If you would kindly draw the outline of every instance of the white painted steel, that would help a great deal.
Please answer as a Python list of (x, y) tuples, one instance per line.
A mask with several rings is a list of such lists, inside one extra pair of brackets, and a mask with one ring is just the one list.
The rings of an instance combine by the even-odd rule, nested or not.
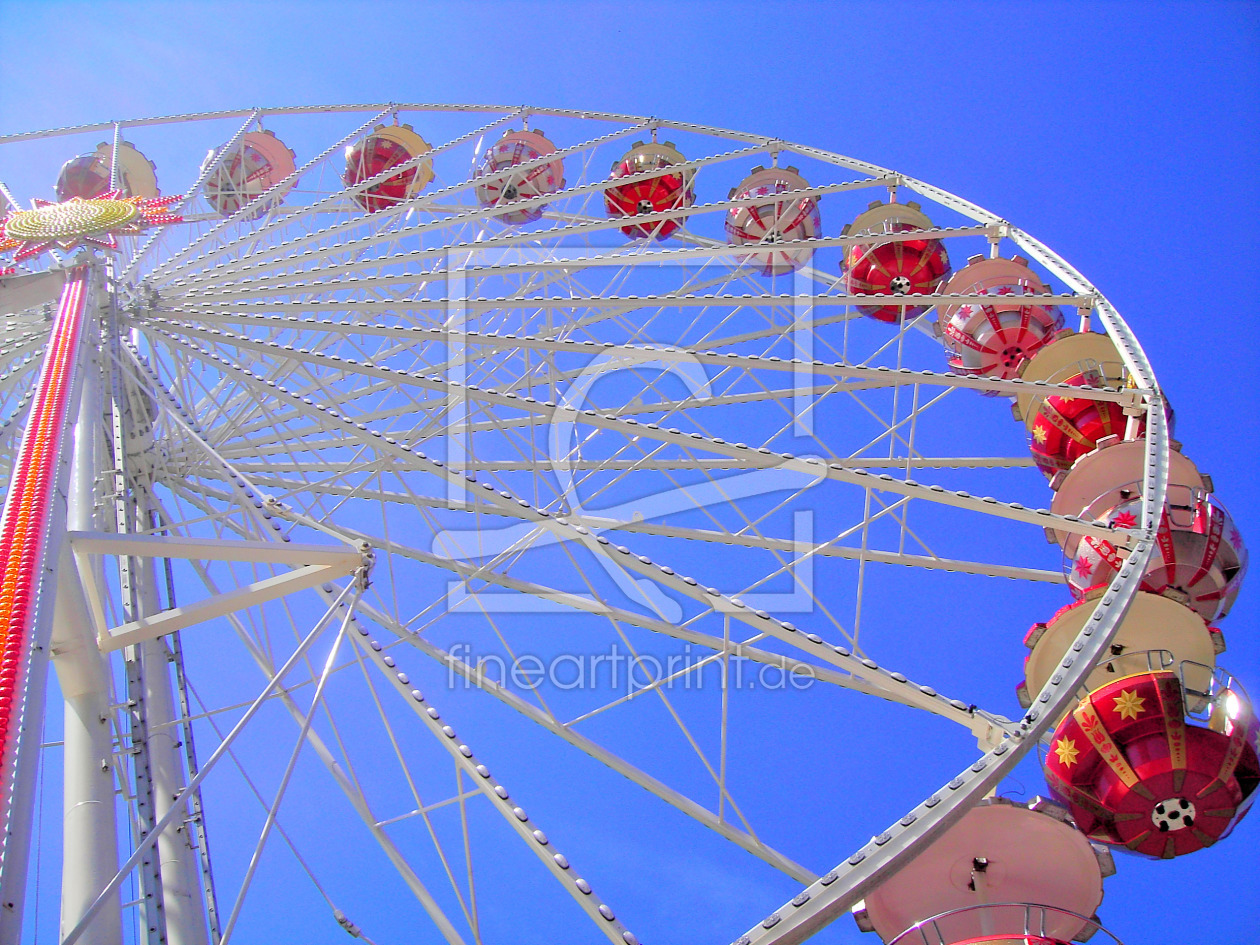
[[(182, 758), (175, 721), (178, 717), (172, 696), (169, 674), (169, 651), (165, 642), (159, 639), (148, 639), (139, 644), (145, 683), (145, 701), (149, 725), (149, 746), (155, 813), (160, 819), (173, 812), (174, 820), (159, 835), (156, 846), (163, 887), (163, 899), (168, 941), (173, 945), (205, 945), (207, 938), (204, 900), (189, 822), (190, 810), (186, 802), (176, 805), (173, 800), (183, 792)], [(145, 568), (146, 585), (152, 586), (152, 566)], [(150, 602), (146, 607), (156, 607), (156, 594), (149, 591)]]
[[(312, 629), (249, 706), (245, 713), (207, 760), (196, 777), (175, 797), (165, 813), (157, 819), (150, 833), (140, 840), (132, 854), (84, 912), (77, 924), (63, 936), (62, 945), (73, 945), (90, 925), (98, 912), (113, 898), (123, 881), (138, 864), (148, 849), (154, 845), (179, 814), (188, 797), (208, 775), (221, 757), (228, 752), (234, 740), (263, 705), (281, 681), (318, 638), (337, 608), (333, 605)], [(338, 598), (338, 602), (352, 590), (348, 586)]]
[[(302, 745), (309, 745), (399, 879), (447, 943), (481, 940), (469, 818), (490, 805), (609, 941), (635, 940), (546, 840), (392, 661), (420, 655), (641, 789), (808, 888), (746, 936), (757, 943), (803, 941), (963, 814), (1043, 733), (1123, 614), (1151, 544), (1151, 510), (1162, 498), (1166, 443), (1160, 394), (1143, 354), (1117, 314), (1085, 279), (1022, 231), (959, 198), (889, 170), (813, 148), (679, 122), (572, 110), (386, 104), (219, 112), (0, 136), (0, 147), (100, 131), (236, 141), (256, 120), (334, 120), (288, 180), (289, 202), (252, 221), (206, 214), (196, 192), (213, 168), (202, 167), (184, 198), (188, 223), (126, 243), (114, 367), (136, 391), (126, 487), (172, 531), (171, 537), (96, 533), (90, 515), (72, 524), (76, 569), (63, 590), (108, 651), (135, 644), (144, 652), (155, 788), (184, 802), (162, 635), (185, 627), (189, 645), (211, 620), (230, 628), (267, 683), (246, 718), (274, 696), (296, 723), (297, 742), (279, 792), (261, 799), (266, 819), (227, 927), (237, 928), (257, 859), (273, 832), (299, 852), (282, 823), (282, 797)], [(874, 336), (836, 270), (816, 262), (860, 239), (835, 235), (802, 242), (816, 263), (772, 287), (734, 266), (736, 253), (703, 226), (739, 204), (705, 195), (676, 242), (626, 244), (602, 208), (606, 154), (666, 132), (688, 138), (686, 169), (703, 182), (777, 160), (811, 161), (807, 194), (822, 199), (829, 232), (840, 227), (827, 208), (904, 188), (934, 203), (935, 236), (957, 251), (1018, 247), (1056, 278), (1054, 291), (1027, 301), (1097, 311), (1135, 379), (1131, 389), (1070, 388), (1073, 394), (1147, 411), (1152, 452), (1143, 531), (1132, 535), (1020, 502), (1030, 460), (973, 440), (923, 450), (942, 411), (1004, 412), (978, 395), (1050, 394), (1066, 386), (960, 376), (921, 356), (930, 324), (924, 317)], [(471, 610), (508, 655), (528, 621), (521, 614), (564, 610), (619, 641), (641, 632), (701, 649), (726, 680), (733, 658), (812, 675), (823, 683), (951, 720), (977, 738), (986, 754), (861, 850), (822, 877), (757, 831), (732, 783), (727, 754), (739, 750), (723, 685), (718, 748), (701, 744), (669, 685), (692, 670), (570, 710), (515, 692), (436, 640), (443, 620)], [(869, 630), (883, 603), (865, 591), (875, 569), (898, 564), (924, 582), (941, 572), (1055, 585), (1064, 580), (1032, 553), (1047, 529), (1109, 538), (1130, 555), (1083, 637), (1079, 662), (1042, 692), (1029, 715), (1015, 722), (970, 703), (966, 681), (944, 674), (949, 696), (869, 657), (898, 647)], [(397, 167), (345, 189), (337, 166), (339, 147), (395, 118), (468, 117), (470, 124), (400, 167), (465, 159), (489, 136), (527, 116), (573, 122), (563, 147), (535, 163), (567, 160), (566, 189), (519, 205), (550, 205), (538, 228), (506, 229), (473, 200), (472, 180), (448, 175), (401, 205), (364, 215), (352, 198), (401, 170)], [(654, 699), (697, 759), (717, 797), (712, 802), (585, 733), (591, 719), (616, 719)], [(412, 806), (383, 809), (340, 727), (334, 690), (358, 667)], [(96, 563), (118, 556), (134, 562), (175, 559), (209, 592), (124, 620)], [(99, 842), (84, 866), (67, 866), (63, 933), (81, 942), (117, 919), (116, 853)], [(200, 882), (174, 806), (155, 812), (171, 938), (198, 944)], [(354, 660), (280, 682), (315, 636), (298, 615), (303, 599), (345, 600), (342, 626), (356, 643)], [(15, 365), (0, 377), (0, 397), (13, 430), (21, 426), (23, 380), (43, 341), (29, 311), (9, 317)], [(457, 775), (454, 795), (421, 798), (403, 733), (418, 734)], [(971, 521), (1025, 536), (1026, 545), (957, 551), (947, 537)], [(855, 503), (824, 535), (800, 528), (816, 500)], [(427, 867), (390, 832), (423, 821), (437, 854)], [(815, 567), (832, 576), (852, 563), (852, 601), (812, 584)], [(459, 840), (440, 843), (430, 818), (458, 809)], [(103, 782), (83, 769), (66, 791), (98, 799)], [(189, 783), (198, 787), (243, 727), (237, 725)], [(68, 735), (80, 763), (100, 747), (84, 731)], [(355, 925), (301, 861), (343, 929)], [(983, 296), (916, 297), (924, 305), (983, 303)], [(676, 209), (635, 218), (647, 224), (677, 216)], [(958, 486), (997, 482), (991, 497)], [(199, 710), (206, 719), (231, 710), (226, 702)], [(807, 612), (799, 628), (779, 615)]]
[[(64, 703), (63, 758), (63, 834), (60, 929), (62, 937), (74, 926), (117, 870), (118, 858), (113, 756), (113, 712), (110, 706), (110, 683), (107, 664), (96, 647), (88, 608), (67, 543), (58, 569), (63, 578), (57, 585), (57, 602), (52, 639), (52, 657)], [(93, 498), (102, 405), (98, 378), (89, 372), (83, 385), (75, 428), (74, 452), (67, 524), (72, 530), (94, 530), (97, 525)], [(122, 941), (121, 912), (118, 898), (109, 899), (81, 940), (87, 945), (113, 945)]]

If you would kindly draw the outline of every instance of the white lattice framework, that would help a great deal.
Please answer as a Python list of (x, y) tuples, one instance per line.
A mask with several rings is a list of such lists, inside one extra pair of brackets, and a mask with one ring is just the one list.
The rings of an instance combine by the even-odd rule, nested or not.
[[(588, 920), (612, 942), (633, 942), (629, 916), (654, 914), (635, 902), (616, 915), (577, 871), (586, 859), (612, 903), (636, 889), (599, 857), (600, 839), (525, 813), (530, 789), (550, 815), (583, 802), (569, 774), (594, 769), (592, 790), (624, 792), (626, 817), (659, 810), (659, 832), (718, 836), (803, 889), (770, 916), (725, 915), (727, 941), (758, 920), (741, 942), (797, 943), (824, 926), (1001, 782), (1068, 702), (1135, 594), (1166, 487), (1168, 440), (1161, 393), (1138, 342), (1106, 299), (1068, 264), (1019, 228), (920, 180), (814, 148), (685, 123), (561, 110), (388, 104), (210, 113), (0, 137), (0, 176), (8, 182), (50, 148), (68, 157), (106, 133), (153, 154), (187, 153), (188, 168), (158, 167), (166, 186), (187, 189), (182, 224), (127, 241), (116, 260), (92, 262), (91, 327), (58, 581), (60, 624), (70, 613), (107, 657), (110, 780), (123, 792), (121, 871), (76, 866), (80, 901), (62, 914), (65, 941), (90, 941), (107, 920), (145, 941), (250, 940), (242, 926), (326, 902), (330, 922), (381, 942), (398, 908), (450, 942), (494, 941), (513, 899), (503, 874), (556, 879), (564, 923)], [(888, 194), (923, 202), (958, 268), (971, 253), (1027, 255), (1054, 289), (1042, 298), (1109, 332), (1132, 379), (1127, 389), (1072, 389), (1146, 415), (1148, 462), (1143, 524), (1123, 542), (1112, 529), (1047, 511), (1050, 497), (1000, 399), (1051, 387), (947, 374), (929, 313), (894, 327), (862, 318), (839, 276), (840, 224)], [(1117, 540), (1129, 556), (1074, 651), (1021, 719), (963, 670), (922, 660), (897, 613), (915, 593), (941, 594), (941, 620), (1000, 610), (1011, 589), (1064, 584), (1044, 528)], [(824, 216), (811, 268), (771, 280), (741, 266), (721, 236), (729, 189), (755, 164), (798, 164)], [(682, 230), (667, 242), (626, 240), (602, 209), (607, 168), (635, 139), (674, 138), (695, 174), (697, 200)], [(476, 203), (469, 169), (485, 143), (526, 122), (543, 125), (565, 162), (567, 183), (535, 225), (509, 227)], [(259, 219), (219, 218), (203, 198), (195, 158), (264, 124), (299, 153), (288, 199)], [(66, 258), (48, 257), (7, 280), (0, 387), (0, 450), (10, 463), (47, 335), (47, 306)], [(399, 116), (431, 140), (436, 181), (410, 202), (366, 215), (340, 180), (342, 147)], [(775, 835), (784, 807), (845, 799), (832, 774), (858, 764), (909, 803), (891, 823), (856, 815), (873, 838), (856, 849), (807, 825)], [(785, 795), (763, 795), (750, 762), (796, 772), (794, 728), (841, 726), (853, 725), (942, 734), (941, 750), (878, 760), (863, 747), (811, 740), (824, 773)], [(554, 676), (533, 690), (499, 668), (610, 649), (665, 667), (651, 685), (575, 687)], [(147, 811), (134, 768), (137, 750), (166, 751), (174, 744), (177, 802)], [(126, 693), (159, 675), (174, 695), (168, 718), (138, 729)], [(746, 665), (814, 681), (767, 696), (730, 683)], [(171, 838), (173, 825), (188, 882), (173, 885), (141, 839)], [(528, 781), (521, 800), (489, 773), (490, 760)], [(390, 872), (375, 898), (345, 865)], [(771, 713), (782, 734), (745, 725), (748, 714)], [(345, 857), (330, 856), (321, 835), (347, 836)], [(464, 738), (465, 725), (491, 743), (483, 759)], [(559, 834), (575, 838), (574, 863), (556, 850)], [(1021, 612), (1007, 620), (1012, 641), (1028, 621)], [(23, 887), (10, 868), (5, 893)]]

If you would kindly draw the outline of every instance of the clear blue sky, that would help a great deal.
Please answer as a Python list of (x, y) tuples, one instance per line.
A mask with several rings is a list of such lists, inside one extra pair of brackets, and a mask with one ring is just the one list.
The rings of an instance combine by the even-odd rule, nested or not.
[[(1256, 551), (1260, 546), (1260, 427), (1252, 417), (1260, 397), (1255, 306), (1260, 297), (1260, 4), (1239, 2), (661, 3), (0, 3), (0, 131), (9, 132), (150, 115), (253, 106), (372, 101), (524, 103), (656, 115), (773, 135), (863, 158), (941, 186), (1017, 223), (1068, 259), (1113, 300), (1140, 338), (1177, 411), (1178, 437), (1214, 482)], [(1251, 942), (1260, 923), (1260, 814), (1253, 813), (1227, 843), (1168, 865), (1120, 858), (1120, 875), (1108, 882), (1102, 917), (1128, 943)], [(1222, 662), (1260, 695), (1260, 578), (1254, 574), (1224, 627), (1230, 647)], [(1016, 625), (1010, 647), (992, 658), (993, 672), (1015, 679), (1023, 625)], [(847, 926), (829, 941), (870, 943)], [(742, 924), (722, 916), (713, 943)], [(698, 937), (707, 917), (685, 916)]]

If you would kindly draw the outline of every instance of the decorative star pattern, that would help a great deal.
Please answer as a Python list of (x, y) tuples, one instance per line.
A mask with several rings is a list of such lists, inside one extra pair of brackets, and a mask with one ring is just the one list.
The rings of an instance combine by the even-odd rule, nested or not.
[(1087, 557), (1081, 556), (1075, 563), (1075, 571), (1085, 579), (1091, 576), (1093, 569), (1093, 564)]
[(62, 203), (53, 203), (36, 198), (30, 210), (12, 209), (0, 225), (0, 253), (14, 251), (14, 261), (19, 262), (34, 257), (55, 246), (67, 251), (82, 245), (95, 246), (110, 251), (118, 249), (118, 234), (136, 234), (147, 228), (181, 221), (182, 217), (170, 213), (165, 209), (182, 198), (178, 195), (152, 198), (122, 196), (120, 191), (111, 191), (91, 199), (76, 197)]
[(1113, 522), (1117, 527), (1132, 528), (1136, 526), (1137, 522), (1136, 515), (1131, 511), (1125, 510), (1114, 517)]
[(1137, 695), (1136, 690), (1124, 690), (1114, 700), (1114, 706), (1117, 713), (1123, 718), (1135, 719), (1145, 711), (1144, 706), (1145, 698)]
[(1065, 738), (1060, 738), (1056, 744), (1054, 750), (1058, 756), (1059, 762), (1065, 767), (1069, 767), (1076, 762), (1080, 752), (1080, 750), (1076, 748), (1074, 740)]
[(1039, 423), (1034, 427), (1032, 434), (1034, 440), (1040, 445), (1044, 445), (1047, 439), (1048, 433), (1044, 426)]

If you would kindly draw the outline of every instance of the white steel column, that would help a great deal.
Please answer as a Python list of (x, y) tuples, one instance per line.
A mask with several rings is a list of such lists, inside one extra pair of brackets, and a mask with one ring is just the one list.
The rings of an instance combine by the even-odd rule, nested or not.
[[(64, 804), (61, 936), (74, 927), (118, 869), (117, 832), (107, 665), (96, 644), (86, 603), (79, 582), (68, 578), (76, 573), (67, 544), (62, 553), (53, 630), (53, 659), (64, 701)], [(98, 366), (93, 364), (85, 371), (76, 426), (67, 519), (70, 531), (96, 531), (94, 496), (99, 432), (102, 407)], [(114, 896), (101, 908), (81, 939), (86, 945), (112, 945), (122, 940), (119, 897)]]
[[(171, 676), (171, 655), (164, 636), (136, 644), (143, 684), (143, 703), (154, 818), (162, 820), (185, 788), (184, 758)], [(167, 945), (209, 945), (204, 896), (197, 853), (192, 844), (191, 810), (186, 802), (159, 836), (155, 845), (159, 863)], [(133, 557), (139, 618), (157, 616), (162, 610), (158, 592), (156, 557)], [(145, 487), (133, 487), (137, 533), (156, 525)], [(134, 411), (142, 411), (152, 395), (137, 384), (138, 397), (126, 396), (132, 415), (126, 431), (130, 434), (138, 421)], [(146, 454), (129, 460), (129, 473), (146, 481), (149, 476)], [(124, 391), (132, 387), (133, 381), (125, 376), (121, 378)]]
[[(170, 654), (164, 637), (142, 641), (136, 645), (143, 684), (143, 702), (154, 819), (163, 819), (185, 787), (183, 756), (171, 679)], [(159, 864), (166, 929), (166, 942), (170, 945), (208, 945), (208, 931), (197, 854), (192, 845), (191, 812), (186, 802), (159, 836), (155, 846)], [(132, 557), (139, 618), (155, 616), (161, 612), (154, 557)], [(133, 488), (137, 532), (153, 524), (143, 488)], [(129, 473), (143, 476), (147, 471), (140, 468), (143, 458), (132, 461)], [(132, 408), (149, 395), (141, 390), (139, 400), (130, 400)], [(123, 380), (124, 388), (130, 385), (130, 380)]]
[[(149, 753), (155, 817), (162, 819), (184, 788), (182, 756), (170, 679), (169, 655), (165, 641), (160, 638), (139, 644), (144, 681), (145, 702), (149, 736)], [(183, 810), (159, 836), (157, 844), (162, 882), (169, 945), (207, 945), (208, 940), (202, 890), (195, 851), (191, 842), (190, 815), (186, 803)], [(152, 559), (140, 559), (141, 611), (144, 616), (158, 613)]]

